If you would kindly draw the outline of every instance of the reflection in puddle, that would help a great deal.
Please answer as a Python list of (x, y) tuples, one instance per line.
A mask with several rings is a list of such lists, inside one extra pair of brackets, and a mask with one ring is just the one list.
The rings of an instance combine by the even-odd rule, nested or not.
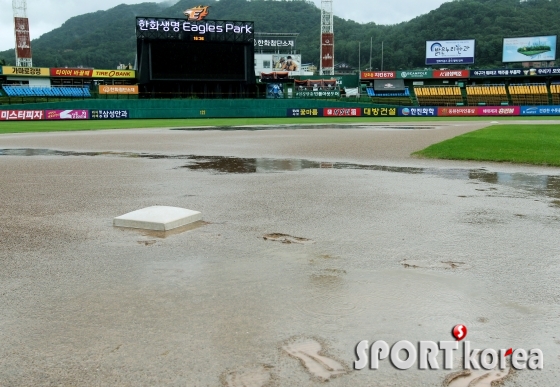
[[(555, 199), (560, 199), (560, 176), (552, 175), (539, 175), (524, 173), (490, 172), (483, 169), (448, 169), (404, 167), (347, 163), (341, 162), (323, 162), (300, 159), (284, 159), (246, 158), (215, 156), (173, 155), (123, 152), (84, 152), (62, 151), (47, 149), (0, 149), (0, 156), (94, 156), (157, 159), (173, 159), (190, 161), (183, 168), (194, 170), (228, 174), (267, 173), (295, 171), (300, 171), (306, 169), (344, 169), (381, 171), (412, 174), (424, 174), (451, 179), (468, 180), (474, 180), (492, 184), (497, 184), (525, 190), (536, 194), (545, 195)], [(555, 200), (554, 204), (560, 202)]]

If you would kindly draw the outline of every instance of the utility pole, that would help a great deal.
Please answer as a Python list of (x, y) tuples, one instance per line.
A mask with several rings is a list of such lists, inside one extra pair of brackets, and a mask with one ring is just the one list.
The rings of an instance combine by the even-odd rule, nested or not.
[(384, 59), (384, 42), (382, 42), (382, 48), (381, 63), (381, 71), (383, 71)]

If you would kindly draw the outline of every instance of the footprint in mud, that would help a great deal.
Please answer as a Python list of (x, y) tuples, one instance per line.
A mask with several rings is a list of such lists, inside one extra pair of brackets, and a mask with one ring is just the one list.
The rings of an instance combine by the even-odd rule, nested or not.
[(495, 369), (490, 371), (484, 370), (464, 370), (455, 372), (448, 375), (443, 382), (443, 387), (494, 387), (503, 384), (512, 374), (511, 368), (506, 368), (505, 370)]
[(274, 378), (270, 371), (274, 366), (263, 364), (232, 371), (227, 371), (222, 374), (220, 378), (221, 382), (224, 387), (268, 387), (272, 385)]
[(142, 245), (149, 246), (153, 245), (158, 241), (154, 240), (150, 240), (146, 241), (138, 241), (137, 243)]
[(282, 346), (282, 349), (291, 356), (299, 360), (311, 375), (324, 381), (334, 378), (347, 373), (347, 371), (343, 365), (337, 361), (325, 356), (322, 352), (322, 347), (320, 343), (312, 339), (302, 339)]
[(460, 269), (468, 268), (464, 262), (450, 261), (442, 261), (438, 262), (417, 260), (409, 260), (405, 259), (399, 263), (405, 268), (411, 268), (415, 269), (419, 268), (428, 269), (457, 269), (462, 268)]
[(285, 234), (277, 233), (273, 233), (271, 234), (267, 234), (263, 236), (264, 241), (265, 240), (276, 241), (286, 244), (298, 243), (299, 244), (307, 244), (314, 243), (314, 241), (306, 238), (296, 237)]

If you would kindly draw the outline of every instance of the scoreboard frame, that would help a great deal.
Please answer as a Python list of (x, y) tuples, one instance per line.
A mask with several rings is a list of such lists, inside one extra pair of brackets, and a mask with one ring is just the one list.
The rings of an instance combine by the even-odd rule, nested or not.
[[(254, 69), (254, 21), (210, 20), (191, 21), (186, 19), (149, 17), (139, 17), (136, 20), (138, 74), (139, 84), (145, 84), (164, 81), (177, 82), (234, 82), (246, 84), (255, 84)], [(244, 76), (232, 78), (219, 77), (215, 78), (211, 77), (201, 78), (194, 74), (190, 78), (187, 73), (184, 77), (166, 78), (152, 76), (152, 46), (159, 42), (176, 42), (186, 46), (205, 45), (207, 49), (214, 45), (218, 49), (226, 44), (230, 44), (244, 47)]]

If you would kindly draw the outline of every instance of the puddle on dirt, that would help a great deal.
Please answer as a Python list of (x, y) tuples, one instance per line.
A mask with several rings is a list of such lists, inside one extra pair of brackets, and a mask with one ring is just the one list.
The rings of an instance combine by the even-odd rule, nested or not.
[[(205, 171), (227, 174), (270, 173), (297, 171), (308, 169), (345, 169), (381, 171), (412, 174), (426, 174), (449, 179), (472, 180), (493, 184), (502, 185), (525, 190), (535, 194), (544, 195), (555, 199), (560, 199), (560, 176), (554, 175), (541, 175), (522, 173), (490, 172), (484, 169), (450, 169), (402, 167), (360, 164), (340, 162), (324, 162), (301, 159), (285, 159), (247, 158), (216, 156), (175, 155), (123, 152), (77, 152), (46, 149), (0, 149), (0, 156), (92, 156), (158, 159), (168, 159), (187, 160), (188, 164), (182, 167), (190, 170)], [(557, 206), (560, 201), (556, 200), (552, 204)], [(487, 191), (493, 191), (492, 187)]]
[(288, 124), (287, 125), (267, 126), (240, 126), (230, 127), (226, 126), (220, 127), (204, 127), (176, 128), (170, 129), (176, 131), (251, 131), (274, 130), (283, 129), (281, 130), (292, 129), (296, 130), (305, 129), (365, 129), (388, 130), (430, 130), (438, 128), (437, 126), (421, 125), (414, 126), (410, 125), (407, 126), (403, 125), (369, 125), (365, 124), (361, 125), (350, 124), (344, 125), (341, 124), (337, 125), (315, 125), (311, 124), (307, 125), (296, 124), (292, 125)]

